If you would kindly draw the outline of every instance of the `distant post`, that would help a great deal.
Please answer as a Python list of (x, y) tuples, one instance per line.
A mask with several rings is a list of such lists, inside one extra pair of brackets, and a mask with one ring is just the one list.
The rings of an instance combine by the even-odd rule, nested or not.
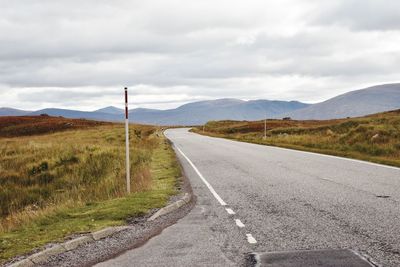
[(267, 114), (265, 114), (264, 127), (264, 135), (263, 139), (266, 140), (267, 136), (266, 131), (267, 133)]
[(126, 145), (126, 174), (127, 192), (128, 194), (131, 192), (130, 183), (130, 165), (129, 146), (129, 122), (128, 103), (128, 88), (126, 87), (124, 88), (125, 92), (125, 125)]

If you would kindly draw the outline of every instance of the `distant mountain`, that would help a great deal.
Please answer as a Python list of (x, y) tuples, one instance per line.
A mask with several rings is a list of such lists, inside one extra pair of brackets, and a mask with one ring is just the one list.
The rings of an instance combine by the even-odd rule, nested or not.
[(286, 116), (296, 119), (331, 119), (338, 118), (355, 117), (392, 110), (400, 108), (400, 83), (388, 84), (375, 86), (364, 89), (349, 92), (330, 99), (326, 101), (301, 109), (287, 113)]
[(277, 117), (281, 114), (287, 112), (303, 108), (309, 105), (295, 101), (288, 102), (286, 101), (280, 101), (258, 100), (246, 101), (235, 99), (216, 99), (218, 100), (203, 101), (186, 104), (175, 109), (165, 110), (160, 110), (138, 109), (132, 111), (131, 117), (134, 122), (164, 125), (190, 125), (203, 124), (211, 120), (223, 120), (227, 119), (236, 120), (258, 120), (267, 117)]
[(109, 106), (109, 107), (104, 108), (94, 111), (95, 112), (105, 113), (110, 114), (124, 114), (125, 112), (124, 110), (113, 106)]
[[(186, 104), (174, 109), (162, 110), (138, 108), (130, 111), (130, 121), (140, 123), (164, 125), (188, 125), (203, 124), (210, 120), (222, 120), (226, 119), (239, 120), (256, 120), (268, 117), (276, 117), (280, 114), (298, 109), (304, 108), (309, 105), (295, 101), (288, 102), (286, 101), (278, 101), (260, 100), (246, 101), (235, 99), (216, 99), (218, 100), (203, 101)], [(4, 108), (1, 109), (3, 116), (34, 115), (46, 114), (52, 116), (61, 116), (67, 118), (83, 118), (95, 120), (110, 121), (124, 121), (124, 110), (114, 107), (107, 107), (92, 112), (53, 108), (49, 108), (31, 112), (27, 112)]]
[(30, 111), (20, 110), (18, 109), (8, 108), (4, 107), (6, 108), (0, 108), (0, 116), (21, 116), (26, 115), (30, 113)]
[[(347, 93), (317, 104), (310, 105), (296, 101), (283, 101), (255, 100), (247, 101), (236, 99), (221, 99), (206, 101), (202, 101), (186, 104), (174, 109), (162, 110), (138, 108), (130, 111), (130, 121), (139, 123), (163, 125), (199, 125), (211, 120), (259, 120), (265, 118), (275, 118), (290, 117), (294, 119), (328, 119), (361, 116), (381, 112), (397, 109), (400, 109), (400, 84), (387, 84), (372, 87)], [(82, 118), (105, 121), (124, 121), (124, 110), (110, 106), (92, 112), (53, 108), (31, 112), (7, 108), (0, 108), (0, 116), (37, 115), (44, 113), (53, 116), (60, 116), (68, 118)]]
[(124, 116), (122, 114), (120, 115), (111, 114), (98, 112), (90, 112), (73, 110), (63, 109), (51, 108), (47, 108), (49, 109), (44, 109), (29, 113), (28, 115), (34, 116), (35, 115), (46, 114), (52, 116), (61, 116), (67, 118), (73, 118), (80, 119), (80, 118), (96, 120), (105, 121), (119, 121), (123, 120)]
[[(235, 99), (219, 99), (217, 100), (203, 101), (186, 104), (175, 109), (163, 110), (138, 108), (130, 111), (130, 121), (138, 123), (164, 125), (189, 125), (202, 124), (212, 120), (223, 120), (227, 119), (238, 120), (258, 120), (267, 117), (276, 117), (283, 113), (306, 107), (309, 105), (295, 101), (288, 102), (284, 101), (254, 100), (250, 101), (246, 101)], [(82, 118), (106, 121), (123, 121), (124, 117), (124, 110), (113, 107), (108, 107), (91, 112), (52, 108), (39, 110), (28, 114), (33, 115), (47, 114), (51, 116), (60, 116), (68, 118)]]

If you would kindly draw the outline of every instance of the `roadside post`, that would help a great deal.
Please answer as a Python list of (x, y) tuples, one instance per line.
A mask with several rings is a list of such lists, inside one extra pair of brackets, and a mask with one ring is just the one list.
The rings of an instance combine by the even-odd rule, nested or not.
[(129, 145), (129, 122), (128, 103), (128, 88), (126, 87), (124, 88), (125, 92), (125, 125), (126, 145), (126, 180), (127, 192), (129, 195), (131, 191), (130, 176), (130, 164)]
[(265, 113), (264, 128), (264, 135), (263, 139), (266, 140), (267, 136), (266, 131), (267, 133), (267, 116)]

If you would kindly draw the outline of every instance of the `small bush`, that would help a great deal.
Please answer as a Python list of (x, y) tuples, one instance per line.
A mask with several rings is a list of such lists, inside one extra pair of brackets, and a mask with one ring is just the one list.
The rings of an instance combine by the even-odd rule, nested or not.
[(29, 171), (28, 173), (30, 176), (34, 176), (35, 175), (43, 172), (48, 170), (48, 162), (42, 162), (40, 165), (32, 167)]

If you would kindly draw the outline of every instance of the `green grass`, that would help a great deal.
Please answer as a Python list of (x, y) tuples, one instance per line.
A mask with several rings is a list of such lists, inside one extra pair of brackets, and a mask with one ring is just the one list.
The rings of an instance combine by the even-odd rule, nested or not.
[[(133, 134), (131, 144), (132, 189), (134, 193), (126, 196), (125, 191), (123, 125), (103, 126), (93, 129), (78, 130), (37, 136), (0, 139), (0, 143), (3, 144), (1, 152), (14, 159), (6, 159), (1, 165), (1, 179), (5, 180), (5, 173), (15, 172), (14, 180), (1, 183), (2, 189), (15, 190), (11, 205), (2, 217), (0, 232), (0, 263), (20, 254), (27, 253), (50, 242), (61, 241), (71, 234), (93, 231), (108, 226), (125, 224), (127, 219), (145, 214), (151, 209), (165, 206), (170, 196), (176, 193), (177, 178), (182, 175), (174, 153), (164, 138), (155, 134), (155, 127), (135, 126), (130, 130)], [(43, 174), (49, 174), (54, 177), (46, 182), (37, 182), (43, 180)], [(32, 190), (39, 191), (38, 198), (32, 197)], [(18, 206), (12, 206), (12, 203), (23, 203)], [(40, 194), (48, 191), (45, 196)], [(26, 154), (28, 150), (32, 154)]]
[[(0, 205), (0, 232), (4, 231), (17, 224), (18, 215), (25, 214), (30, 214), (57, 206), (67, 204), (73, 200), (73, 205), (125, 196), (125, 150), (124, 129), (123, 125), (111, 125), (82, 130), (77, 130), (36, 136), (9, 138), (0, 138)], [(132, 180), (137, 191), (149, 188), (151, 184), (149, 167), (153, 151), (158, 146), (160, 141), (153, 135), (155, 128), (140, 126), (131, 128), (131, 158)]]
[(264, 127), (264, 121), (258, 121), (250, 122), (248, 121), (213, 121), (206, 124), (204, 134), (201, 127), (195, 128), (192, 131), (202, 134), (247, 142), (288, 148), (365, 160), (378, 163), (396, 166), (400, 167), (400, 110), (376, 114), (364, 117), (334, 120), (316, 121), (272, 120), (267, 120), (267, 138), (263, 139)]

